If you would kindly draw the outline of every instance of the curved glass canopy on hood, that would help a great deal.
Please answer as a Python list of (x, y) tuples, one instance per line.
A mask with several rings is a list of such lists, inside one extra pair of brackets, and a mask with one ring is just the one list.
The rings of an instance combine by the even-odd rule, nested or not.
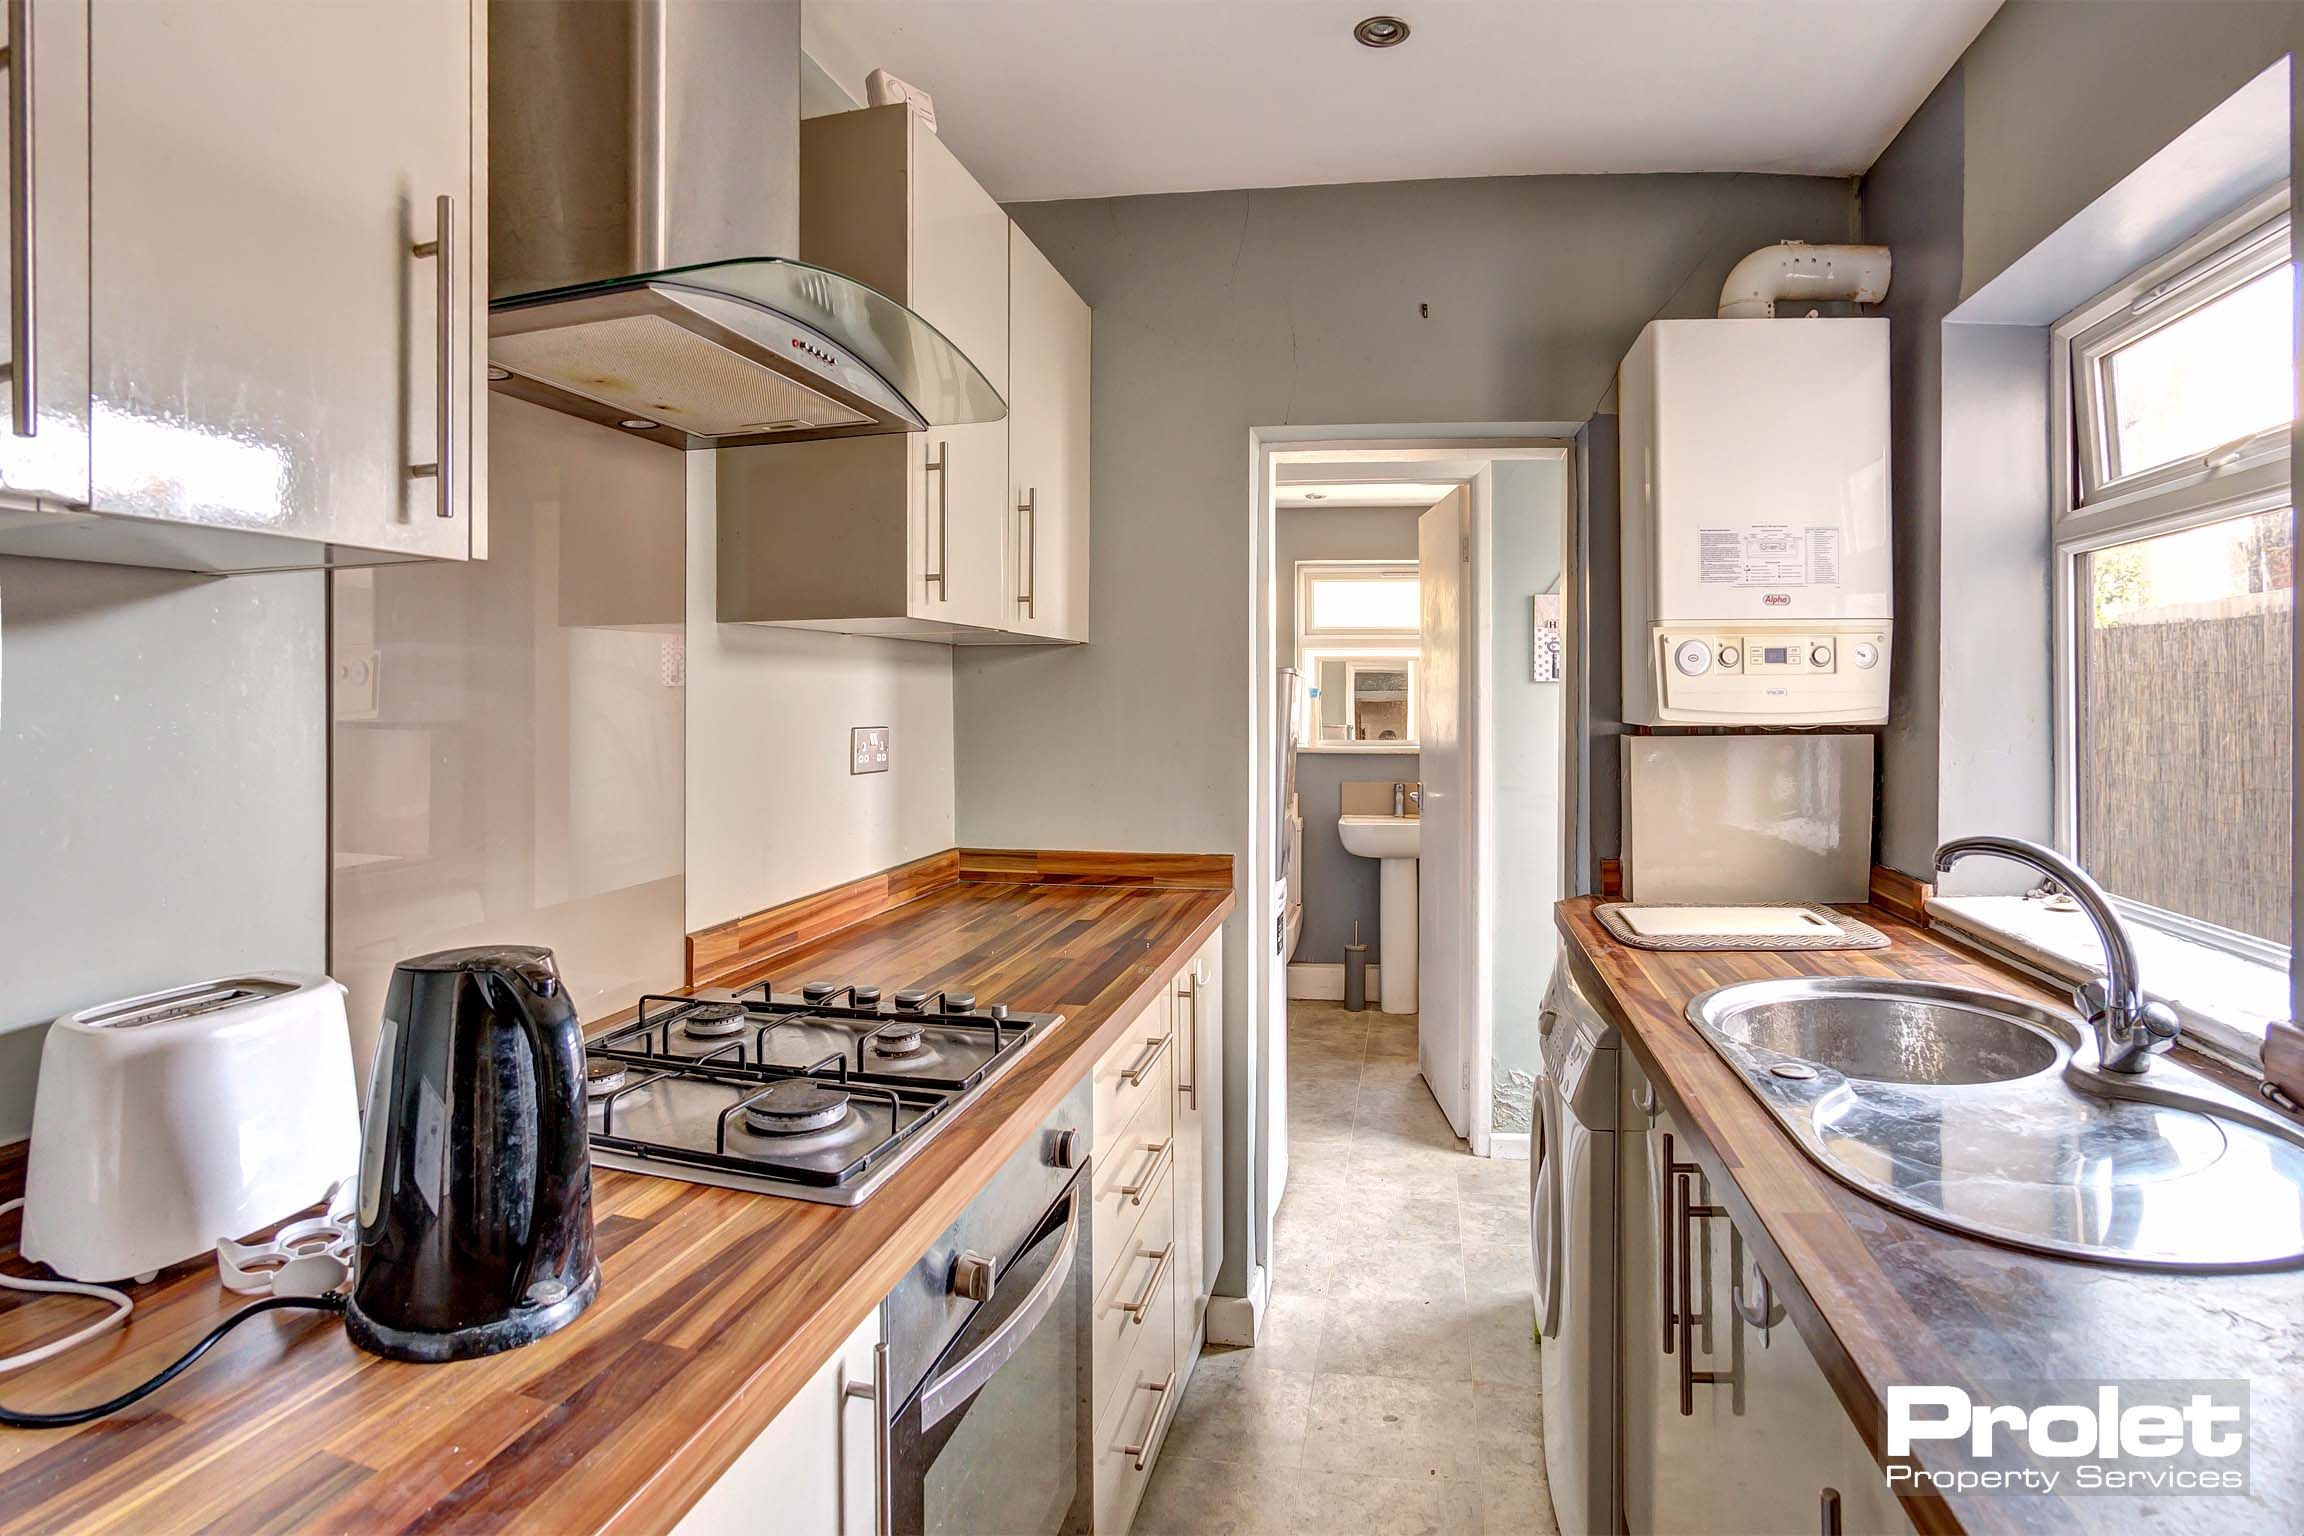
[(1008, 410), (997, 389), (960, 349), (918, 314), (880, 291), (824, 268), (783, 258), (763, 257), (704, 263), (503, 297), (490, 303), (489, 377), (495, 389), (678, 447), (700, 449), (910, 431), (1002, 419)]

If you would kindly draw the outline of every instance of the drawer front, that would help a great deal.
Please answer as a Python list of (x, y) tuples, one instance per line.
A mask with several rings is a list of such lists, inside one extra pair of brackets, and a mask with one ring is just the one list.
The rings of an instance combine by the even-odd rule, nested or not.
[(1164, 1277), (1154, 1302), (1162, 1316), (1141, 1330), (1146, 1336), (1128, 1357), (1098, 1418), (1094, 1455), (1094, 1526), (1098, 1536), (1120, 1536), (1127, 1531), (1152, 1472), (1161, 1439), (1174, 1412), (1180, 1377), (1176, 1370), (1175, 1342), (1165, 1323), (1173, 1303), (1167, 1293), (1177, 1282), (1172, 1274)]
[(1093, 1118), (1096, 1154), (1100, 1162), (1109, 1146), (1130, 1125), (1148, 1099), (1168, 1100), (1173, 1082), (1173, 1036), (1169, 988), (1163, 987), (1155, 1000), (1115, 1042), (1098, 1063), (1093, 1076)]
[(1116, 1137), (1094, 1165), (1092, 1248), (1092, 1280), (1099, 1292), (1123, 1254), (1129, 1251), (1148, 1210), (1158, 1201), (1168, 1201), (1176, 1182), (1170, 1174), (1179, 1151), (1168, 1111), (1171, 1097), (1163, 1091), (1145, 1104), (1126, 1130)]
[(1174, 1307), (1169, 1287), (1175, 1280), (1178, 1249), (1174, 1241), (1172, 1185), (1165, 1176), (1148, 1197), (1135, 1233), (1118, 1255), (1107, 1278), (1096, 1290), (1091, 1319), (1091, 1381), (1099, 1419), (1109, 1408), (1113, 1393), (1120, 1389), (1134, 1353), (1157, 1339), (1163, 1352), (1172, 1350)]

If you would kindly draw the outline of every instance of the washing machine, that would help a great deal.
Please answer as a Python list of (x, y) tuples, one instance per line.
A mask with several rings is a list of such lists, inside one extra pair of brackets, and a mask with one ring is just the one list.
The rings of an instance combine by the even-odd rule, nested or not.
[(1618, 1399), (1616, 1338), (1619, 1080), (1620, 1038), (1576, 987), (1565, 953), (1558, 958), (1540, 1020), (1542, 1068), (1537, 1086), (1530, 1169), (1533, 1288), (1539, 1344), (1544, 1453), (1554, 1512), (1563, 1536), (1614, 1536), (1623, 1528), (1617, 1470)]

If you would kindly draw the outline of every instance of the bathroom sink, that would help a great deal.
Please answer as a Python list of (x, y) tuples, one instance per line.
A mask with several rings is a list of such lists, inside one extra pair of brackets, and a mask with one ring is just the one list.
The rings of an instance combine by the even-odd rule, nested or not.
[(1811, 1160), (1867, 1197), (1950, 1229), (2062, 1257), (2158, 1269), (2217, 1270), (2276, 1267), (2304, 1262), (2304, 1134), (2258, 1105), (2166, 1060), (2147, 1075), (2102, 1070), (2093, 1036), (2063, 1014), (2003, 994), (1916, 981), (1847, 977), (1764, 980), (1714, 989), (1691, 1000), (1685, 1014)]
[(1379, 859), (1418, 857), (1420, 822), (1418, 818), (1377, 815), (1342, 815), (1338, 822), (1340, 839), (1347, 851), (1358, 856)]

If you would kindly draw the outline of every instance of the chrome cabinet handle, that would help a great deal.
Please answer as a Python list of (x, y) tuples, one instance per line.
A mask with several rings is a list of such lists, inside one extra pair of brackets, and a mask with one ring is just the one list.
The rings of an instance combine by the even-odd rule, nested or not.
[(1694, 1415), (1694, 1387), (1727, 1384), (1731, 1378), (1713, 1370), (1698, 1371), (1693, 1366), (1697, 1320), (1694, 1293), (1694, 1277), (1696, 1240), (1691, 1230), (1692, 1223), (1726, 1215), (1724, 1206), (1692, 1202), (1692, 1175), (1684, 1172), (1674, 1174), (1675, 1225), (1678, 1236), (1677, 1279), (1679, 1339), (1679, 1411), (1682, 1416)]
[(938, 588), (938, 601), (949, 602), (951, 597), (949, 577), (949, 484), (950, 480), (949, 441), (939, 441), (936, 456), (924, 464), (924, 474), (938, 475), (938, 529), (937, 568), (923, 576), (924, 584), (933, 584)]
[(1198, 981), (1194, 971), (1188, 970), (1177, 980), (1176, 1001), (1188, 1007), (1191, 1033), (1186, 1045), (1179, 1058), (1180, 1064), (1189, 1064), (1194, 1074), (1195, 1081), (1185, 1081), (1181, 1069), (1178, 1074), (1178, 1090), (1192, 1108), (1197, 1108), (1197, 1044), (1198, 1032), (1197, 1009)]
[(1140, 1086), (1146, 1076), (1162, 1054), (1168, 1049), (1173, 1037), (1173, 1032), (1167, 1035), (1150, 1039), (1145, 1053), (1131, 1066), (1120, 1071), (1119, 1077), (1131, 1086)]
[(1036, 574), (1037, 492), (1035, 487), (1027, 489), (1025, 500), (1018, 504), (1018, 512), (1025, 525), (1027, 538), (1024, 565), (1025, 587), (1018, 600), (1028, 617), (1036, 617)]
[(1146, 1470), (1151, 1451), (1158, 1440), (1158, 1431), (1167, 1412), (1167, 1404), (1171, 1399), (1177, 1373), (1173, 1370), (1161, 1383), (1142, 1383), (1140, 1389), (1156, 1394), (1161, 1400), (1147, 1425), (1143, 1441), (1136, 1445), (1121, 1447), (1121, 1454), (1133, 1458), (1134, 1470)]
[[(892, 1463), (888, 1406), (889, 1384), (888, 1345), (884, 1342), (874, 1345), (872, 1380), (868, 1383), (846, 1382), (843, 1389), (843, 1408), (849, 1401), (869, 1401), (873, 1408), (873, 1452), (875, 1495), (874, 1530), (877, 1536), (893, 1536)], [(844, 1466), (840, 1485), (845, 1487)]]
[(443, 193), (436, 198), (436, 234), (433, 240), (412, 245), (413, 256), (435, 260), (435, 283), (437, 343), (435, 388), (437, 415), (434, 461), (410, 466), (410, 477), (434, 479), (437, 516), (445, 520), (455, 515), (453, 446), (455, 395), (454, 336), (454, 204), (452, 196)]
[(1145, 1288), (1136, 1301), (1119, 1303), (1120, 1309), (1131, 1314), (1131, 1325), (1141, 1325), (1174, 1255), (1175, 1243), (1171, 1241), (1157, 1254), (1157, 1261)]
[(8, 71), (9, 197), (11, 223), (10, 370), (13, 435), (29, 438), (37, 433), (37, 284), (36, 229), (37, 218), (32, 0), (6, 0), (7, 45), (4, 51)]
[(1837, 1489), (1827, 1487), (1820, 1490), (1819, 1505), (1819, 1526), (1820, 1536), (1843, 1536), (1842, 1497)]
[(1136, 1184), (1119, 1186), (1118, 1193), (1128, 1198), (1133, 1205), (1142, 1206), (1144, 1194), (1157, 1183), (1160, 1174), (1172, 1155), (1175, 1140), (1172, 1136), (1146, 1148), (1153, 1155), (1143, 1174)]

